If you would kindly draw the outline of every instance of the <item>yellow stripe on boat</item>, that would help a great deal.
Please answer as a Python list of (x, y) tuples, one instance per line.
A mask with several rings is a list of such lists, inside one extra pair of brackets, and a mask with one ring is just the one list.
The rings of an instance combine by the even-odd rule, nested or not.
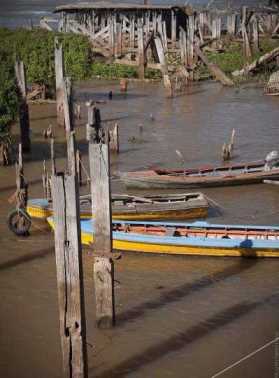
[[(273, 249), (227, 248), (216, 248), (212, 247), (173, 245), (161, 244), (143, 243), (119, 240), (113, 240), (113, 249), (125, 251), (159, 254), (189, 255), (206, 256), (236, 257), (279, 257), (279, 253), (278, 249)], [(93, 242), (93, 234), (89, 233), (82, 232), (81, 234), (82, 244), (87, 245)], [(54, 224), (52, 219), (47, 219), (50, 225), (54, 230)]]
[[(208, 210), (205, 206), (205, 208), (197, 208), (174, 211), (170, 210), (168, 211), (136, 213), (113, 213), (112, 216), (113, 219), (122, 220), (151, 220), (184, 219), (204, 218), (207, 216)], [(30, 216), (36, 218), (45, 219), (53, 215), (53, 210), (46, 207), (35, 206), (29, 205), (27, 207), (27, 211)], [(91, 218), (91, 212), (81, 212), (80, 216), (82, 219)]]

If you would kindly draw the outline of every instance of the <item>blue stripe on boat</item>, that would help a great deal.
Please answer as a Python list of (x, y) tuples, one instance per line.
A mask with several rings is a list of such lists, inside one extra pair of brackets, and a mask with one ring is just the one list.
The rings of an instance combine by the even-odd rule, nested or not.
[[(257, 248), (268, 248), (279, 249), (279, 240), (262, 240), (230, 238), (231, 239), (200, 237), (192, 237), (194, 236), (186, 237), (145, 235), (130, 232), (114, 231), (113, 234), (113, 239), (118, 240), (152, 244), (180, 245), (201, 247), (232, 248), (254, 249)], [(208, 224), (207, 222), (181, 223), (142, 222), (133, 221), (115, 221), (112, 223), (128, 224), (135, 224), (155, 226), (170, 226), (172, 227), (177, 226), (195, 228), (199, 228), (218, 229), (222, 228), (239, 230), (239, 229), (279, 231), (279, 227), (267, 226), (245, 226)], [(81, 228), (82, 232), (89, 234), (93, 232), (93, 227), (92, 220), (81, 220)]]

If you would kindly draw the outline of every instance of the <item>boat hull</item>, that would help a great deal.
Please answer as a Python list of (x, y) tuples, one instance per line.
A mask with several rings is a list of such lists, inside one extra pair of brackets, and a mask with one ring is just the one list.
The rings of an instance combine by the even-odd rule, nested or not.
[(216, 180), (195, 180), (193, 181), (188, 179), (182, 180), (168, 179), (170, 180), (163, 180), (157, 177), (151, 178), (150, 177), (146, 178), (142, 177), (137, 178), (121, 177), (127, 189), (133, 189), (137, 188), (142, 189), (193, 189), (202, 188), (217, 187), (236, 186), (241, 185), (256, 184), (261, 183), (265, 180), (275, 180), (279, 179), (279, 171), (275, 174), (269, 174), (261, 175), (258, 177), (224, 178)]
[[(113, 249), (117, 250), (142, 253), (178, 255), (212, 256), (235, 257), (279, 257), (279, 242), (275, 241), (266, 241), (262, 240), (258, 241), (244, 240), (240, 242), (235, 240), (228, 239), (208, 240), (201, 238), (184, 238), (185, 240), (181, 238), (162, 238), (150, 237), (143, 235), (119, 233), (113, 231)], [(88, 232), (88, 220), (86, 228), (81, 221), (81, 236), (82, 244), (88, 245), (94, 242), (93, 232)], [(54, 228), (54, 223), (52, 218), (47, 219), (52, 228)], [(177, 244), (172, 240), (177, 239)]]
[[(126, 208), (122, 207), (122, 210), (112, 209), (112, 215), (113, 219), (126, 220), (167, 220), (171, 219), (173, 220), (186, 219), (205, 218), (208, 213), (208, 204), (204, 197), (202, 200), (195, 200), (190, 204), (176, 203), (162, 205), (158, 204), (146, 205), (138, 205), (136, 209), (132, 208)], [(53, 210), (49, 205), (47, 200), (44, 199), (28, 200), (27, 211), (31, 217), (39, 219), (45, 219), (53, 215)], [(86, 210), (81, 208), (80, 215), (82, 219), (86, 219), (91, 218), (91, 205), (89, 209)]]
[(127, 188), (154, 189), (179, 189), (192, 188), (217, 187), (231, 186), (253, 184), (261, 183), (265, 180), (271, 179), (275, 180), (279, 178), (279, 168), (273, 168), (267, 172), (264, 168), (264, 162), (252, 162), (247, 164), (246, 163), (220, 167), (210, 167), (198, 169), (172, 170), (156, 170), (132, 172), (123, 173), (120, 177)]

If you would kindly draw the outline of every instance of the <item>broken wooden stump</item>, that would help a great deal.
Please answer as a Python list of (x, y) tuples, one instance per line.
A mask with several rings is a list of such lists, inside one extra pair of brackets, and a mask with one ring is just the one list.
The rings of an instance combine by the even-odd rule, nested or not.
[(232, 154), (234, 146), (235, 129), (233, 129), (232, 132), (231, 138), (229, 143), (224, 143), (222, 147), (222, 157), (224, 161), (227, 161), (231, 159), (232, 158)]
[(111, 152), (119, 153), (119, 127), (117, 123), (116, 123), (113, 128), (109, 130), (109, 148)]
[(27, 102), (27, 91), (26, 82), (24, 62), (20, 61), (16, 61), (15, 66), (15, 71), (18, 89), (19, 97), (19, 113), (20, 133), (22, 149), (22, 152), (26, 152), (26, 153), (30, 152), (31, 148), (30, 131), (29, 110)]
[(128, 80), (124, 78), (123, 78), (121, 79), (120, 80), (120, 91), (124, 93), (128, 92), (127, 91), (128, 85)]

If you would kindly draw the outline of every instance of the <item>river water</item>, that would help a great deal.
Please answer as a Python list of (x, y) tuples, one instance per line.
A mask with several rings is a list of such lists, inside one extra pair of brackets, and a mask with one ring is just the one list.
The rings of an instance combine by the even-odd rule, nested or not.
[[(275, 338), (279, 332), (279, 259), (258, 259), (161, 256), (127, 253), (115, 264), (116, 328), (105, 331), (97, 330), (94, 325), (94, 301), (92, 276), (93, 258), (84, 251), (83, 256), (85, 282), (89, 376), (101, 378), (117, 377), (200, 378), (210, 377)], [(75, 99), (82, 103), (88, 99), (107, 100), (108, 90), (114, 91), (112, 100), (100, 105), (104, 125), (108, 126), (118, 122), (120, 129), (120, 154), (112, 159), (112, 173), (152, 166), (175, 167), (181, 165), (174, 150), (179, 149), (183, 155), (187, 166), (195, 166), (206, 163), (220, 163), (221, 146), (229, 137), (234, 127), (236, 131), (234, 161), (261, 159), (271, 150), (278, 149), (279, 131), (279, 110), (277, 98), (264, 96), (261, 88), (223, 88), (217, 83), (204, 83), (189, 88), (187, 95), (172, 99), (165, 98), (160, 84), (129, 83), (128, 95), (119, 94), (119, 83), (97, 81), (79, 84), (75, 92)], [(0, 347), (0, 376), (5, 378), (62, 377), (53, 235), (43, 224), (35, 222), (29, 238), (18, 238), (9, 232), (6, 225), (7, 214), (11, 206), (6, 200), (14, 191), (14, 167), (0, 168), (0, 294), (1, 298)], [(211, 210), (208, 221), (247, 224), (278, 224), (279, 187), (263, 185), (209, 189), (203, 191), (222, 207), (222, 211)], [(25, 158), (25, 173), (30, 185), (30, 197), (43, 196), (40, 180), (43, 158), (49, 163), (49, 147), (42, 137), (42, 130), (50, 124), (55, 125), (55, 105), (31, 105), (32, 156)], [(270, 345), (220, 376), (228, 378), (243, 377), (259, 378), (278, 376), (279, 345)], [(85, 139), (85, 106), (82, 106), (82, 119), (77, 125), (78, 142), (84, 156), (84, 162), (87, 167), (87, 149)], [(65, 165), (65, 147), (63, 131), (55, 128), (57, 158), (60, 169)], [(113, 192), (124, 192), (125, 188), (115, 179), (112, 183)], [(83, 187), (83, 193), (89, 188)]]

